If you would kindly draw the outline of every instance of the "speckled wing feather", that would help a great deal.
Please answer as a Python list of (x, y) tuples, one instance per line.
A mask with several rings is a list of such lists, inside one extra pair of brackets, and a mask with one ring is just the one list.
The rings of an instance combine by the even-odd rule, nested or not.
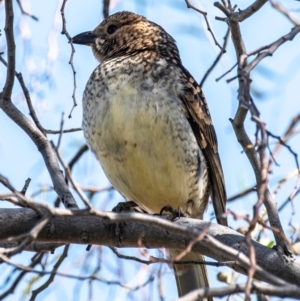
[(221, 217), (225, 211), (227, 197), (226, 196), (225, 183), (221, 164), (218, 152), (217, 138), (205, 97), (200, 87), (187, 70), (181, 65), (182, 73), (182, 81), (184, 85), (184, 93), (180, 97), (187, 110), (187, 117), (200, 147), (207, 161), (211, 183), (213, 204), (218, 223), (227, 226), (227, 222), (226, 218), (221, 218)]

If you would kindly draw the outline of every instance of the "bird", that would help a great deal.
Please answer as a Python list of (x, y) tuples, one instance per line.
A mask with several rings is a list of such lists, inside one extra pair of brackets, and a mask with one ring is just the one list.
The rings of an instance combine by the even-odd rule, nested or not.
[[(192, 218), (202, 219), (210, 196), (218, 223), (227, 226), (227, 221), (225, 212), (226, 202), (225, 182), (219, 154), (216, 134), (206, 99), (199, 85), (182, 63), (176, 41), (161, 26), (140, 15), (125, 10), (111, 15), (103, 20), (94, 30), (78, 34), (72, 38), (72, 43), (90, 46), (95, 57), (100, 63), (92, 73), (86, 85), (83, 95), (83, 117), (82, 126), (87, 143), (99, 161), (108, 179), (127, 201), (133, 202), (148, 213), (157, 213), (168, 204), (173, 208), (181, 208), (185, 214)], [(188, 265), (182, 266), (174, 264), (178, 294), (181, 296), (196, 288), (210, 286), (205, 265)], [(204, 260), (201, 254), (189, 253), (183, 260)]]

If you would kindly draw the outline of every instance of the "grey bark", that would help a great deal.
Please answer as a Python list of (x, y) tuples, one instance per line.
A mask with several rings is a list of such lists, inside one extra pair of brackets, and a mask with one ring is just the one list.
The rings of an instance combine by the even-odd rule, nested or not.
[[(227, 227), (195, 219), (181, 218), (174, 223), (175, 231), (170, 227), (163, 229), (163, 223), (154, 223), (159, 218), (153, 218), (154, 222), (149, 225), (149, 220), (143, 220), (143, 214), (120, 214), (108, 213), (115, 218), (111, 219), (95, 216), (54, 216), (51, 221), (39, 234), (34, 243), (85, 244), (126, 247), (140, 247), (139, 242), (142, 237), (142, 244), (147, 248), (158, 248), (165, 247), (171, 249), (185, 249), (191, 240), (196, 238), (201, 231), (207, 231), (204, 239), (194, 245), (193, 250), (210, 257), (220, 262), (235, 261), (227, 265), (241, 273), (246, 274), (250, 263), (248, 259), (248, 249), (243, 235)], [(295, 259), (289, 259), (273, 249), (264, 246), (252, 240), (258, 265), (255, 277), (270, 283), (281, 285), (283, 283), (280, 279), (296, 284), (300, 284), (300, 261)], [(12, 243), (5, 243), (8, 238), (29, 232), (40, 219), (31, 209), (0, 209), (0, 247), (11, 247)], [(112, 223), (123, 221), (120, 236), (115, 237), (115, 228)], [(182, 229), (180, 233), (178, 226)]]

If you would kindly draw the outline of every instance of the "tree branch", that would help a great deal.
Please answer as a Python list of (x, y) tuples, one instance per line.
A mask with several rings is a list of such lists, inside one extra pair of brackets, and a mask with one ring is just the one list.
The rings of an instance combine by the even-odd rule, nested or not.
[[(120, 247), (141, 247), (141, 243), (148, 248), (157, 248), (162, 247), (185, 250), (190, 241), (194, 239), (206, 228), (207, 233), (203, 240), (194, 244), (193, 251), (209, 256), (220, 262), (235, 261), (230, 267), (246, 275), (251, 263), (249, 259), (249, 250), (247, 245), (244, 241), (245, 237), (239, 233), (229, 228), (217, 224), (205, 222), (197, 219), (191, 219), (181, 218), (174, 223), (147, 214), (131, 213), (125, 213), (119, 214), (95, 210), (91, 213), (87, 210), (76, 210), (49, 209), (54, 216), (50, 224), (43, 228), (34, 242), (52, 242), (66, 244), (71, 243), (116, 246), (116, 242), (120, 240)], [(255, 277), (264, 281), (278, 285), (282, 285), (286, 283), (300, 283), (300, 262), (295, 260), (286, 261), (274, 250), (261, 245), (255, 241), (251, 241), (256, 254), (257, 267), (255, 273)], [(0, 228), (2, 229), (0, 236), (2, 245), (10, 237), (28, 232), (39, 221), (39, 217), (29, 209), (0, 209)], [(116, 239), (114, 228), (111, 223), (122, 223), (120, 238)]]
[(243, 10), (239, 10), (239, 12), (234, 12), (230, 17), (231, 20), (235, 22), (241, 22), (248, 18), (258, 11), (264, 4), (268, 2), (268, 0), (256, 0), (255, 2), (245, 9)]
[(106, 18), (109, 16), (109, 10), (110, 0), (103, 0), (103, 17)]
[(224, 42), (222, 48), (219, 53), (212, 65), (206, 72), (201, 81), (199, 85), (202, 89), (204, 83), (208, 76), (217, 64), (221, 58), (224, 52), (222, 51), (226, 49), (227, 44), (230, 32), (230, 28), (228, 27), (226, 34), (224, 38)]
[[(238, 293), (244, 293), (246, 289), (246, 284), (236, 284), (234, 285), (230, 285), (225, 287), (217, 288), (203, 288), (195, 290), (188, 294), (184, 296), (177, 299), (176, 301), (196, 301), (201, 300), (205, 297), (213, 296), (218, 297), (222, 297)], [(290, 297), (300, 299), (300, 290), (298, 286), (294, 285), (290, 285), (287, 287), (278, 286), (261, 284), (261, 283), (256, 282), (251, 284), (251, 292), (256, 294), (261, 293), (270, 296)]]
[[(256, 178), (258, 198), (261, 193), (262, 189), (266, 184), (262, 175), (262, 164), (263, 156), (261, 159), (259, 156), (245, 129), (244, 124), (248, 111), (251, 106), (250, 85), (250, 72), (252, 69), (247, 66), (247, 54), (240, 30), (239, 23), (232, 16), (233, 14), (230, 9), (217, 2), (213, 4), (223, 11), (226, 16), (227, 16), (232, 35), (232, 39), (236, 52), (238, 64), (238, 72), (239, 86), (238, 95), (239, 105), (236, 113), (234, 119), (230, 119), (237, 138), (248, 158), (252, 166)], [(278, 213), (276, 205), (273, 200), (271, 193), (268, 189), (264, 189), (264, 204), (267, 210), (270, 222), (272, 228), (277, 229), (282, 233), (284, 233)], [(267, 1), (263, 0), (264, 1), (256, 1), (244, 11), (245, 13), (240, 12), (243, 17), (237, 20), (244, 20), (244, 17), (250, 16), (250, 8), (254, 6), (253, 12), (262, 6)], [(285, 240), (273, 230), (273, 232), (276, 242), (278, 246), (278, 250), (282, 251), (285, 247)]]
[(42, 132), (20, 111), (15, 107), (11, 100), (11, 94), (14, 82), (15, 70), (15, 45), (13, 33), (13, 13), (12, 0), (5, 1), (6, 17), (6, 24), (5, 29), (8, 48), (7, 73), (7, 79), (2, 93), (0, 93), (0, 107), (6, 114), (9, 117), (24, 130), (35, 144), (42, 155), (52, 180), (54, 188), (58, 195), (61, 199), (66, 208), (78, 208), (78, 207), (74, 199), (65, 182), (54, 153), (49, 142)]
[(268, 56), (272, 56), (272, 55), (278, 48), (280, 46), (287, 41), (291, 41), (300, 31), (300, 25), (296, 26), (291, 30), (291, 32), (283, 36), (273, 43), (263, 47), (268, 49), (265, 50), (267, 51), (260, 52), (255, 59), (244, 68), (244, 70), (248, 75), (252, 69), (263, 59)]
[(6, 1), (5, 2), (5, 11), (6, 15), (5, 24), (5, 29), (4, 27), (6, 37), (7, 45), (7, 63), (8, 65), (6, 75), (6, 81), (3, 90), (1, 99), (2, 97), (5, 101), (9, 101), (10, 99), (14, 83), (15, 67), (15, 45), (13, 29), (13, 24), (14, 16), (12, 0), (8, 0)]

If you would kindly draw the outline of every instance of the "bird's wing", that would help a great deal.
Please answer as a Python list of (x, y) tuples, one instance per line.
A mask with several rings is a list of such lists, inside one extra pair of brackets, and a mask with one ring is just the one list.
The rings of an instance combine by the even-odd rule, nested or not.
[(198, 143), (206, 159), (208, 166), (212, 190), (212, 197), (215, 213), (218, 223), (227, 226), (227, 220), (224, 215), (226, 204), (226, 194), (224, 177), (219, 155), (218, 152), (217, 138), (208, 107), (205, 97), (200, 87), (195, 80), (185, 68), (181, 66), (182, 73), (181, 74), (181, 79), (184, 87), (183, 92), (180, 96), (182, 102), (186, 109), (188, 119)]

